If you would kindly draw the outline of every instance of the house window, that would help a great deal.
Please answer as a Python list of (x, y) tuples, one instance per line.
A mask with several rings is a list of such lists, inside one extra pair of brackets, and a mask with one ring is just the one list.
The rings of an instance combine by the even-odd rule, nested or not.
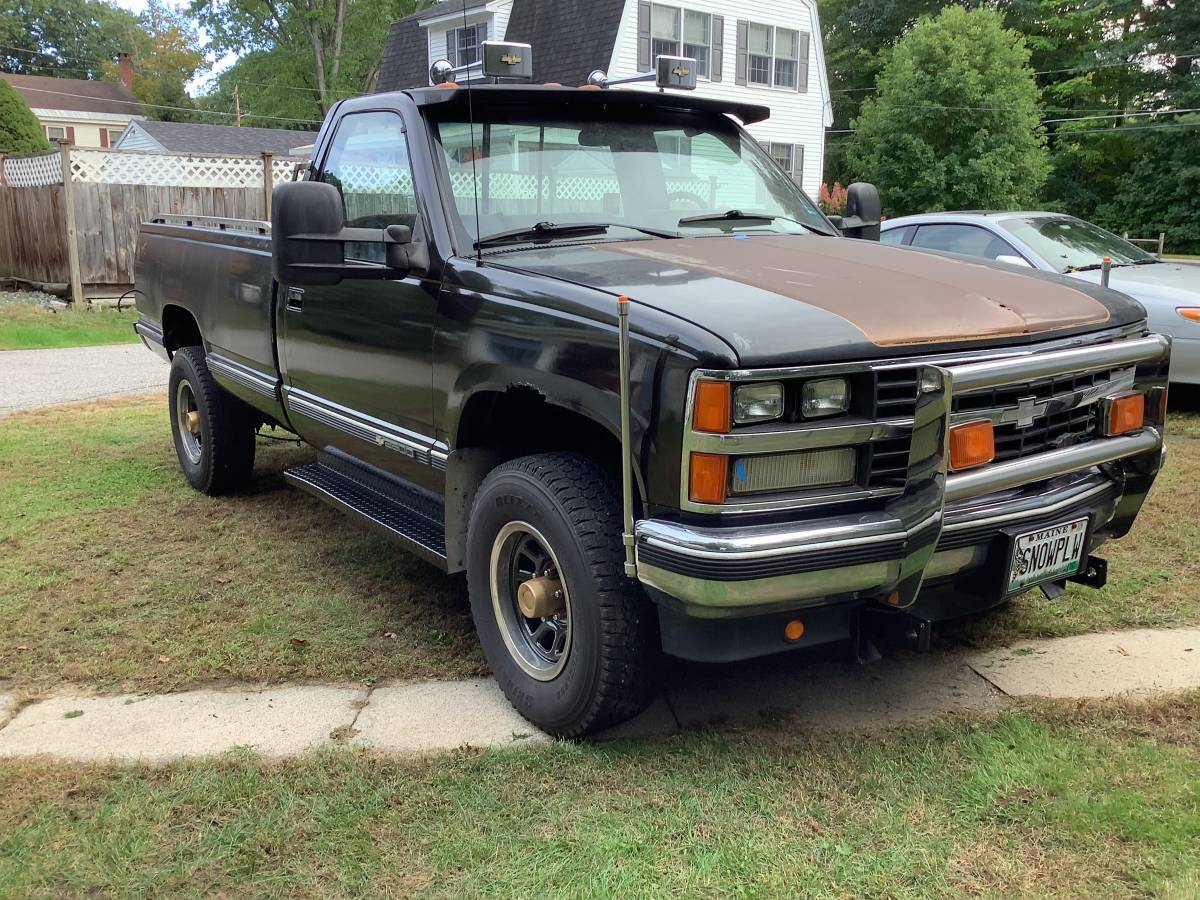
[(695, 58), (698, 77), (709, 78), (712, 41), (712, 15), (700, 13), (654, 3), (651, 9), (651, 58), (661, 55)]
[(765, 145), (768, 153), (794, 181), (801, 182), (803, 174), (804, 146), (796, 144), (770, 142)]
[(476, 63), (481, 60), (481, 44), (488, 39), (488, 30), (486, 22), (453, 29), (447, 33), (447, 56), (452, 65), (456, 68)]
[(108, 139), (108, 146), (114, 147), (121, 136), (124, 132), (124, 129), (107, 129)]
[(795, 89), (797, 85), (800, 39), (798, 31), (753, 23), (749, 23), (747, 37), (747, 65), (748, 81), (752, 84)]
[(772, 142), (768, 144), (768, 152), (771, 156), (788, 175), (790, 177), (794, 177), (794, 145), (790, 144)]
[(66, 127), (62, 126), (47, 125), (46, 128), (46, 135), (49, 140), (64, 141), (67, 139)]

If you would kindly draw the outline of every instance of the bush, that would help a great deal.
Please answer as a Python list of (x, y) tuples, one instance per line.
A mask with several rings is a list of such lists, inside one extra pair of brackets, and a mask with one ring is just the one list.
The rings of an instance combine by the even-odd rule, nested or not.
[(824, 214), (828, 216), (844, 214), (847, 202), (848, 191), (839, 181), (835, 181), (832, 187), (823, 182), (820, 186), (818, 201), (819, 207)]
[(45, 136), (42, 126), (21, 97), (11, 85), (0, 78), (0, 153), (12, 154), (21, 153), (33, 153), (50, 149), (50, 145)]

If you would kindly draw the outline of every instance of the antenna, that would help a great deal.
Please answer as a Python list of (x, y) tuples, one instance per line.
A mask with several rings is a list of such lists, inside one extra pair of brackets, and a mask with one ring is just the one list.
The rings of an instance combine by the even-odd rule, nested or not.
[[(474, 137), (473, 96), (469, 71), (466, 78), (466, 87), (468, 102), (468, 112), (470, 140), (470, 148), (472, 168), (472, 181), (474, 200), (476, 235), (475, 245), (477, 266), (482, 266), (482, 249), (480, 245), (481, 236), (479, 190), (477, 153), (475, 152)], [(463, 24), (465, 28), (468, 24), (468, 0), (463, 0)], [(478, 52), (483, 53), (481, 44)]]

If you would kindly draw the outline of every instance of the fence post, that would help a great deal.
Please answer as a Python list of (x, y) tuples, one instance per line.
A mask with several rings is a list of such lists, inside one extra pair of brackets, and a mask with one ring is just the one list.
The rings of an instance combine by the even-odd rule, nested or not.
[(1160, 232), (1158, 236), (1158, 247), (1157, 258), (1162, 259), (1164, 251), (1165, 241), (1165, 232)]
[(262, 155), (264, 195), (263, 194), (264, 206), (264, 221), (270, 221), (272, 216), (273, 172), (273, 154), (268, 151), (263, 151)]
[(71, 161), (70, 157), (71, 145), (64, 142), (60, 147), (63, 185), (63, 203), (65, 212), (67, 253), (70, 276), (70, 287), (72, 303), (79, 307), (84, 301), (81, 273), (72, 182)]

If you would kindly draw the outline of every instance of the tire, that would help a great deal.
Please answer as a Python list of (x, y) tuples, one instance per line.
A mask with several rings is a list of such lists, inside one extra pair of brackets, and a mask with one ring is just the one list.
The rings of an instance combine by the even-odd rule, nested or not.
[[(208, 368), (202, 347), (190, 346), (176, 350), (172, 361), (169, 382), (169, 410), (174, 444), (184, 475), (194, 489), (211, 496), (229, 493), (245, 485), (252, 474), (255, 454), (255, 425), (247, 407), (239, 400), (225, 392), (214, 380)], [(192, 425), (185, 424), (189, 412), (197, 414)]]
[[(624, 553), (621, 537), (620, 486), (596, 461), (574, 453), (549, 453), (521, 458), (499, 466), (485, 478), (475, 498), (468, 531), (467, 572), (472, 615), (484, 654), (502, 690), (516, 709), (533, 724), (557, 737), (577, 737), (629, 718), (644, 709), (654, 694), (660, 645), (655, 611), (637, 584), (623, 574)], [(513, 599), (512, 585), (521, 583), (528, 562), (518, 547), (535, 548), (539, 540), (550, 553), (545, 564), (565, 589), (560, 600), (566, 614), (566, 638), (557, 660), (543, 645), (541, 652), (523, 637), (552, 619), (526, 618)], [(557, 646), (561, 626), (547, 643)], [(533, 538), (533, 543), (520, 544), (525, 534)]]

